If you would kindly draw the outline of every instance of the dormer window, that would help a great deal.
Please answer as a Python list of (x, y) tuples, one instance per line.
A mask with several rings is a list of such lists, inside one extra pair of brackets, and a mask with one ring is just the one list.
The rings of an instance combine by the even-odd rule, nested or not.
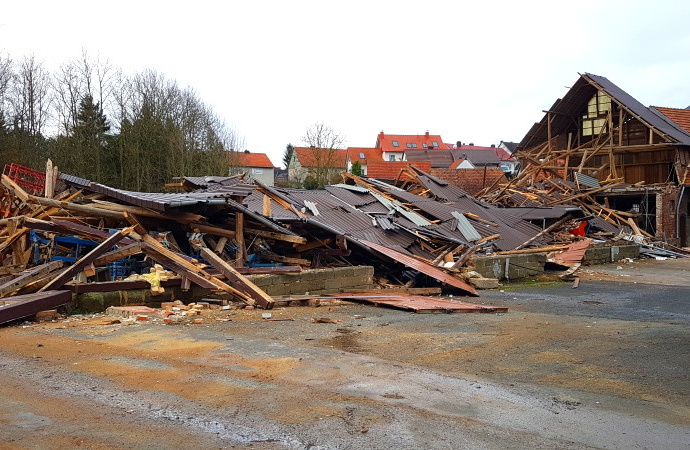
[(425, 149), (429, 147), (428, 146), (426, 143), (423, 143), (423, 146)]
[(398, 141), (392, 141), (393, 148), (394, 147), (399, 147), (399, 145)]
[(438, 143), (437, 141), (433, 141), (432, 144), (434, 148), (437, 148), (438, 147)]
[(361, 159), (365, 159), (365, 156), (363, 152), (360, 152), (359, 154), (359, 158)]
[(410, 144), (412, 145), (412, 148), (417, 148), (417, 144), (415, 143)]
[(408, 148), (412, 148), (412, 143), (406, 143), (406, 147)]

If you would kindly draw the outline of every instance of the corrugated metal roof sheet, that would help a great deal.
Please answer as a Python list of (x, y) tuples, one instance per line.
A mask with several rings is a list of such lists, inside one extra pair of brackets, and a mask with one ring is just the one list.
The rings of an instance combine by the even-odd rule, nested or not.
[(457, 229), (461, 232), (467, 241), (470, 242), (476, 241), (482, 238), (482, 237), (472, 225), (464, 215), (456, 211), (452, 211), (451, 213), (455, 218), (457, 222), (456, 225)]

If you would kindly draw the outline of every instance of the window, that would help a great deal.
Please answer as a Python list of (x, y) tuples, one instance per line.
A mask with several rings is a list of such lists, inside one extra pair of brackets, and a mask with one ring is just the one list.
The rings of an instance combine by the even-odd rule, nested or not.
[(433, 141), (432, 144), (435, 149), (436, 147), (437, 149), (438, 145), (437, 141)]
[(389, 161), (395, 161), (395, 155), (389, 155)]
[(605, 126), (606, 118), (612, 107), (611, 98), (598, 90), (597, 93), (589, 100), (587, 108), (587, 113), (582, 118), (582, 136), (592, 136), (607, 131)]
[(412, 143), (406, 143), (406, 147), (408, 148), (412, 148)]
[(257, 174), (258, 175), (263, 174), (263, 169), (259, 168), (253, 168), (252, 171), (253, 174)]
[(392, 141), (393, 148), (394, 147), (399, 147), (398, 141)]
[(425, 149), (429, 147), (428, 146), (426, 143), (423, 143), (423, 146)]
[(412, 148), (417, 148), (417, 144), (415, 143), (413, 143), (411, 144)]
[(360, 152), (359, 154), (359, 158), (361, 159), (365, 159), (365, 156), (363, 152)]

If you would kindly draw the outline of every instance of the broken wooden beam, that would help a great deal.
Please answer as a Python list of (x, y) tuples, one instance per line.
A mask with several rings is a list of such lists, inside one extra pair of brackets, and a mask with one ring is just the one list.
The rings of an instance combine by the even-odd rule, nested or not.
[(39, 312), (44, 310), (53, 309), (71, 302), (72, 298), (71, 292), (66, 290), (52, 290), (42, 292), (16, 296), (9, 299), (3, 300), (4, 305), (0, 305), (0, 324), (2, 324), (34, 315)]
[(50, 282), (38, 291), (41, 292), (62, 287), (68, 281), (75, 276), (87, 265), (91, 263), (100, 256), (109, 251), (116, 243), (120, 241), (133, 231), (133, 227), (128, 227), (114, 233), (91, 251), (78, 260)]
[(203, 259), (221, 272), (234, 288), (243, 292), (255, 300), (258, 305), (267, 309), (271, 309), (273, 304), (272, 298), (252, 282), (241, 274), (233, 267), (217, 255), (207, 248), (202, 248), (199, 253)]
[(52, 261), (21, 272), (17, 277), (0, 285), (0, 298), (5, 297), (17, 291), (27, 285), (42, 278), (51, 272), (58, 270), (63, 267), (63, 261), (57, 260), (59, 261)]

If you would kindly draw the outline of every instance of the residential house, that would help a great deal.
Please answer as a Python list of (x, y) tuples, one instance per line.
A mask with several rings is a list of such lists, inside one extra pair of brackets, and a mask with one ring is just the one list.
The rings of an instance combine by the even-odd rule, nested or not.
[(487, 147), (471, 145), (466, 145), (459, 143), (451, 151), (455, 161), (460, 160), (468, 160), (475, 168), (498, 168), (510, 175), (514, 173), (516, 168), (517, 160), (513, 157), (504, 149), (496, 146)]
[(274, 185), (274, 167), (267, 155), (264, 153), (251, 153), (246, 150), (243, 152), (230, 152), (229, 159), (229, 175), (241, 174), (245, 174), (246, 179), (250, 180), (255, 179), (262, 183), (270, 186)]
[(367, 176), (369, 164), (373, 162), (381, 162), (383, 161), (381, 149), (377, 148), (371, 148), (349, 147), (347, 150), (347, 171), (351, 173), (352, 166), (355, 162), (359, 162), (363, 176)]
[(499, 145), (497, 147), (504, 150), (509, 154), (511, 155), (516, 151), (518, 144), (518, 143), (506, 141), (500, 141)]
[(583, 73), (564, 96), (547, 109), (544, 117), (529, 130), (517, 147), (517, 155), (524, 160), (524, 164), (538, 164), (541, 173), (547, 172), (556, 173), (573, 182), (583, 179), (593, 187), (604, 181), (623, 183), (596, 193), (596, 199), (614, 209), (637, 213), (637, 226), (648, 233), (684, 246), (690, 242), (688, 191), (684, 187), (690, 183), (690, 131), (686, 120), (690, 118), (684, 110), (645, 106), (605, 77)]
[(422, 149), (449, 149), (450, 147), (442, 141), (440, 135), (430, 135), (428, 131), (423, 135), (395, 135), (385, 134), (382, 130), (377, 137), (376, 143), (375, 147), (381, 149), (382, 153), (382, 157), (384, 161), (403, 161), (405, 150)]
[(320, 184), (327, 184), (334, 181), (339, 173), (347, 169), (347, 150), (343, 149), (336, 149), (309, 147), (295, 147), (288, 165), (288, 180), (292, 183), (302, 184), (310, 176)]

